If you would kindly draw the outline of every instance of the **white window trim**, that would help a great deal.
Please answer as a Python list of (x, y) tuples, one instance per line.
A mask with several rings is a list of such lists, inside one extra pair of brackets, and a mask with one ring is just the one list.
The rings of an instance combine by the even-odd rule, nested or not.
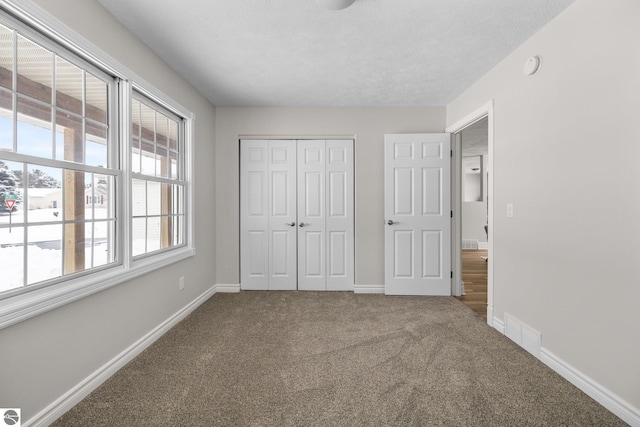
[[(180, 111), (184, 124), (183, 159), (185, 194), (185, 218), (187, 223), (185, 230), (185, 246), (195, 252), (193, 224), (194, 219), (193, 188), (193, 154), (194, 150), (193, 143), (195, 134), (194, 130), (195, 120), (195, 115), (185, 110), (184, 112)], [(120, 90), (123, 117), (120, 118), (120, 123), (129, 123), (131, 119), (131, 108), (134, 90), (167, 110), (179, 112), (164, 95), (151, 88), (142, 86), (136, 82), (123, 82)], [(131, 126), (121, 126), (121, 151), (123, 155), (121, 161), (124, 169), (123, 178), (126, 185), (125, 194), (126, 200), (131, 200), (131, 182), (133, 175), (131, 164)], [(138, 265), (148, 258), (154, 258), (159, 255), (153, 253), (141, 255), (134, 260), (130, 243), (132, 239), (131, 231), (132, 225), (131, 204), (124, 204), (126, 211), (126, 225), (124, 241), (127, 247), (123, 249), (125, 265), (130, 267)], [(169, 253), (180, 249), (168, 249)]]
[[(122, 174), (119, 199), (126, 203), (119, 203), (118, 217), (123, 223), (123, 230), (119, 244), (120, 254), (123, 263), (97, 272), (88, 272), (86, 275), (16, 295), (0, 300), (0, 329), (7, 327), (125, 282), (155, 270), (195, 255), (194, 229), (193, 162), (195, 114), (165, 95), (132, 71), (111, 57), (30, 0), (0, 0), (0, 8), (43, 33), (49, 38), (98, 67), (121, 79), (120, 96), (120, 145), (118, 149), (121, 155)], [(186, 246), (133, 261), (128, 246), (128, 242), (131, 236), (130, 221), (130, 179), (129, 148), (129, 131), (122, 120), (129, 115), (131, 90), (135, 89), (157, 103), (183, 117), (185, 121), (184, 160), (184, 173), (186, 183), (185, 204), (187, 226), (185, 232)]]

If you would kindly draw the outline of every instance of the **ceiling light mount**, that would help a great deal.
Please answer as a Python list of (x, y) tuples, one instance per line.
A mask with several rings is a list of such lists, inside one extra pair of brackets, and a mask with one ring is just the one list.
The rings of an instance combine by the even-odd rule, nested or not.
[(345, 9), (353, 4), (355, 0), (315, 0), (318, 4), (326, 9), (331, 10), (340, 10)]

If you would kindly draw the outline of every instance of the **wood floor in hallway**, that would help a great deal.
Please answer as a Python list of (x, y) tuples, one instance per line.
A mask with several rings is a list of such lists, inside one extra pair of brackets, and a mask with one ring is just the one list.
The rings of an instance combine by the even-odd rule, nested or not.
[(479, 315), (485, 319), (487, 319), (487, 250), (462, 250), (462, 277), (466, 295), (455, 297), (474, 310)]

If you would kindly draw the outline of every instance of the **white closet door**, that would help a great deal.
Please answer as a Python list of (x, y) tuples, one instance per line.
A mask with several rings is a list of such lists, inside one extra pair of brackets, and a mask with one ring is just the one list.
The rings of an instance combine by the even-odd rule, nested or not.
[(306, 140), (298, 142), (298, 264), (298, 290), (326, 290), (326, 247), (325, 180), (326, 157), (324, 140)]
[(286, 141), (246, 140), (241, 142), (241, 278), (242, 290), (295, 290), (297, 281), (296, 248), (296, 152), (295, 141)]
[(450, 134), (392, 134), (385, 137), (385, 293), (399, 295), (451, 295), (450, 262), (451, 223), (450, 212)]
[(301, 141), (243, 140), (241, 144), (241, 286), (245, 290), (353, 290), (354, 276), (354, 211), (353, 140), (305, 140)]
[(353, 140), (310, 140), (298, 141), (298, 290), (353, 290), (354, 276), (353, 169)]
[(269, 254), (270, 267), (269, 290), (296, 290), (297, 283), (296, 244), (296, 142), (291, 140), (277, 141), (272, 139), (269, 143), (270, 161), (270, 214), (269, 223), (271, 244)]
[(241, 175), (240, 179), (241, 213), (241, 284), (243, 290), (269, 290), (269, 284), (269, 159), (268, 141), (250, 140), (241, 141)]
[(354, 194), (353, 171), (353, 140), (326, 140), (326, 147), (326, 248), (327, 260), (326, 265), (327, 279), (326, 290), (343, 291), (353, 290), (354, 282)]

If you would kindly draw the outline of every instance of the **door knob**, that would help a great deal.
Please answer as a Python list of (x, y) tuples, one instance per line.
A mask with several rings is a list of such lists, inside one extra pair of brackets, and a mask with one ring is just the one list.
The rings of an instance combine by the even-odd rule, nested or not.
[(296, 226), (295, 225), (295, 222), (289, 222), (291, 223), (286, 223), (286, 225), (288, 225), (292, 227)]
[(388, 220), (387, 223), (387, 225), (393, 225), (397, 223), (397, 222), (392, 221), (394, 220)]
[(304, 227), (306, 224), (304, 222), (300, 222), (299, 225), (299, 227)]

